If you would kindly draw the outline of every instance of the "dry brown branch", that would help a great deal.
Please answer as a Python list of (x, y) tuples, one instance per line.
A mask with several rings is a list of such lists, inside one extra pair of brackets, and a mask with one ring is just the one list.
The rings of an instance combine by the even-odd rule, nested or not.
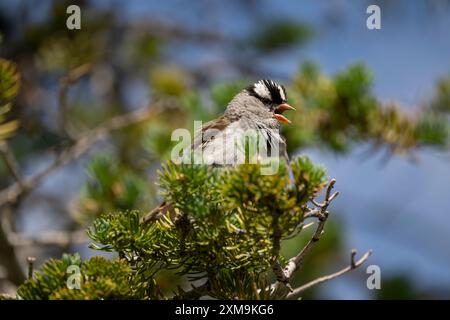
[(315, 209), (311, 209), (311, 210), (304, 214), (304, 219), (314, 218), (321, 219), (323, 217), (320, 210), (316, 208)]
[(332, 179), (328, 185), (326, 192), (325, 198), (323, 203), (312, 202), (318, 207), (306, 213), (304, 219), (316, 217), (319, 221), (316, 229), (311, 238), (302, 250), (297, 255), (290, 259), (284, 269), (280, 272), (282, 276), (277, 276), (277, 282), (271, 285), (271, 291), (274, 296), (280, 295), (282, 296), (286, 294), (286, 288), (292, 293), (292, 289), (289, 283), (295, 273), (299, 268), (305, 257), (311, 250), (322, 235), (324, 227), (328, 217), (328, 212), (327, 210), (330, 203), (338, 196), (338, 192), (331, 194), (333, 188), (336, 180)]
[(369, 257), (372, 253), (371, 249), (368, 251), (357, 261), (355, 261), (356, 250), (352, 250), (351, 257), (351, 261), (350, 265), (332, 274), (320, 277), (301, 286), (296, 288), (291, 292), (287, 294), (286, 298), (293, 299), (297, 298), (300, 294), (306, 290), (319, 284), (336, 278), (341, 276), (348, 272), (352, 271), (362, 265)]
[(303, 261), (304, 258), (310, 251), (315, 245), (320, 238), (323, 232), (324, 227), (328, 217), (328, 213), (327, 209), (329, 205), (336, 197), (340, 193), (336, 192), (331, 194), (333, 188), (336, 181), (335, 179), (332, 179), (327, 187), (325, 199), (322, 204), (317, 204), (319, 211), (316, 213), (319, 220), (318, 225), (312, 237), (301, 251), (294, 257), (290, 259), (285, 268), (284, 271), (287, 279), (290, 280), (295, 272), (297, 271)]

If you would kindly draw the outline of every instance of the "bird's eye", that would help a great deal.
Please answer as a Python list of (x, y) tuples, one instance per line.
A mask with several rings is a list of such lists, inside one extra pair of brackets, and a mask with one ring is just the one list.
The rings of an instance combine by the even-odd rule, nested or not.
[(278, 84), (274, 81), (265, 79), (266, 80), (261, 80), (252, 85), (248, 90), (252, 95), (256, 97), (265, 104), (272, 108), (272, 105), (278, 105), (287, 102), (286, 92), (283, 86)]

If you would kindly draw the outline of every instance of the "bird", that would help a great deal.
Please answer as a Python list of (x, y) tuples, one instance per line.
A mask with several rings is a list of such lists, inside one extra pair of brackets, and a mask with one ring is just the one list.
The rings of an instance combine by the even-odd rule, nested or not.
[[(191, 149), (195, 153), (201, 153), (203, 163), (214, 166), (223, 166), (232, 167), (246, 162), (245, 149), (236, 148), (236, 142), (242, 141), (246, 133), (253, 132), (257, 134), (263, 147), (258, 154), (265, 158), (278, 156), (287, 160), (286, 143), (280, 132), (281, 124), (288, 124), (292, 122), (282, 114), (286, 111), (296, 109), (287, 103), (287, 95), (285, 87), (270, 79), (262, 79), (250, 85), (237, 94), (228, 104), (223, 114), (217, 118), (206, 123), (195, 136)], [(170, 203), (164, 202), (142, 217), (142, 222), (154, 221), (164, 214), (174, 210)]]

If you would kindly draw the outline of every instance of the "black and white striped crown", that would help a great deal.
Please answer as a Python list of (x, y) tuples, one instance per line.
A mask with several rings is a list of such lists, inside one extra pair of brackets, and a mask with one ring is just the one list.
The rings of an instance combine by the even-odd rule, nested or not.
[(286, 91), (284, 86), (278, 84), (272, 80), (264, 79), (255, 83), (247, 88), (248, 92), (258, 98), (264, 102), (269, 102), (277, 104), (285, 103), (287, 100)]

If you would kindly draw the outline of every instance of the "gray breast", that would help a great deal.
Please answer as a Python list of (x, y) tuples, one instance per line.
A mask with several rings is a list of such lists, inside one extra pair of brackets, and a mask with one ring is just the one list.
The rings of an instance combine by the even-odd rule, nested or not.
[(196, 141), (202, 141), (202, 143), (197, 143), (194, 151), (198, 153), (202, 152), (203, 163), (211, 165), (228, 165), (232, 166), (245, 163), (255, 163), (262, 160), (273, 157), (278, 157), (287, 158), (285, 141), (280, 134), (278, 129), (272, 128), (263, 122), (256, 122), (242, 117), (240, 120), (234, 122), (222, 131), (216, 131), (212, 133), (207, 132), (203, 132), (203, 137), (196, 136)]

